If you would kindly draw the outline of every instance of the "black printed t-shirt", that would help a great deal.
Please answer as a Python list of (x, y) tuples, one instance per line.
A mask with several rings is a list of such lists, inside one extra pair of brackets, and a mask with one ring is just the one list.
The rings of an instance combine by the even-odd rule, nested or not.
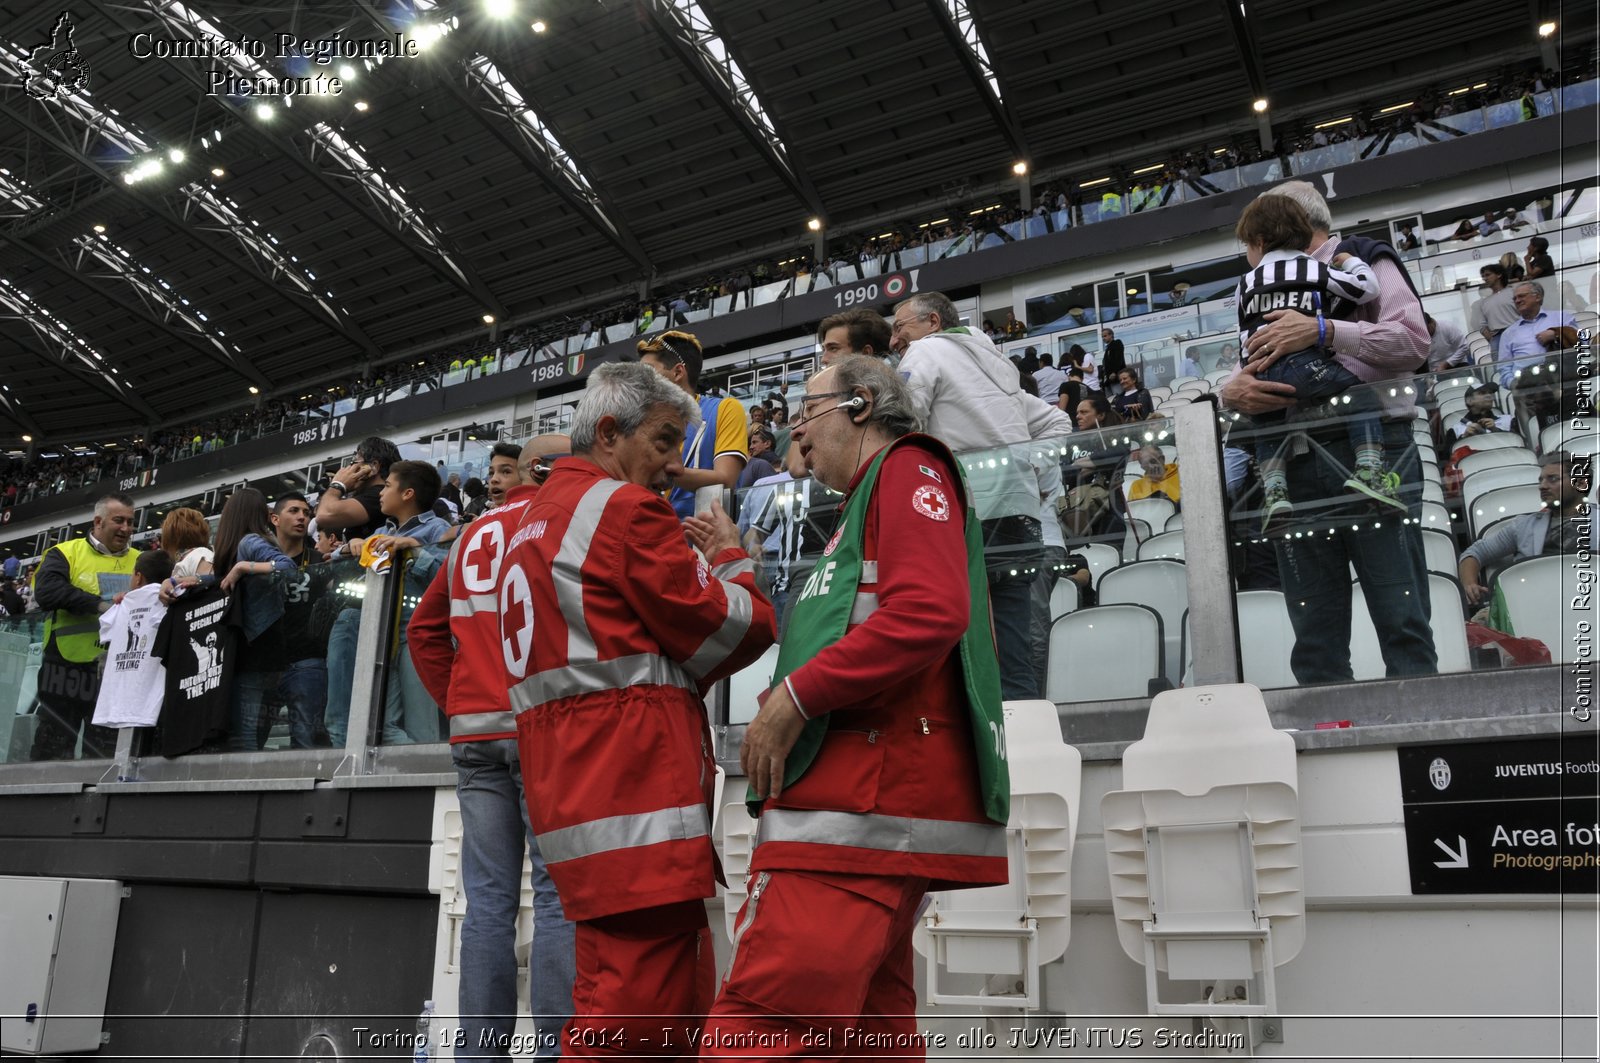
[(166, 757), (189, 752), (226, 734), (233, 682), (242, 640), (242, 597), (237, 591), (227, 592), (214, 588), (203, 593), (192, 590), (169, 607), (150, 652), (166, 664), (167, 682), (157, 737), (158, 751)]

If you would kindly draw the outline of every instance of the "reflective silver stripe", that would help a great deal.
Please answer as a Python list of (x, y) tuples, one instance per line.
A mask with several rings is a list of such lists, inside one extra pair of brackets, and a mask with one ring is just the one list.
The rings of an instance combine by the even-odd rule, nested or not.
[(878, 561), (863, 561), (861, 564), (861, 573), (860, 582), (863, 584), (876, 584), (878, 581)]
[(464, 599), (451, 598), (449, 615), (453, 618), (467, 618), (483, 612), (498, 615), (498, 597), (491, 593), (469, 595)]
[(671, 686), (693, 691), (697, 686), (677, 663), (656, 654), (647, 653), (601, 661), (587, 661), (541, 671), (524, 679), (510, 690), (510, 701), (514, 710), (521, 712), (560, 698), (644, 685)]
[(754, 573), (755, 567), (753, 559), (746, 557), (738, 560), (724, 563), (713, 567), (711, 571), (716, 578), (726, 581), (731, 580), (739, 576)]
[(601, 480), (586, 491), (575, 508), (552, 564), (552, 575), (557, 599), (568, 629), (568, 660), (573, 661), (592, 661), (598, 654), (583, 611), (583, 588), (581, 571), (606, 506), (613, 495), (625, 485), (621, 480)]
[(748, 589), (733, 583), (721, 581), (728, 600), (727, 616), (719, 628), (706, 638), (683, 667), (690, 676), (700, 677), (710, 673), (736, 650), (748, 632), (753, 618), (753, 604)]
[(783, 842), (840, 845), (891, 852), (980, 857), (1006, 858), (1005, 829), (996, 824), (959, 822), (831, 811), (810, 811), (772, 808), (760, 816), (758, 843)]
[(516, 732), (515, 715), (506, 709), (498, 711), (460, 715), (450, 717), (450, 734), (452, 738)]
[(705, 837), (709, 836), (709, 817), (704, 803), (649, 812), (609, 817), (537, 834), (539, 849), (548, 865), (561, 862), (660, 843)]
[(879, 603), (877, 593), (858, 592), (855, 596), (849, 623), (854, 624), (862, 623), (876, 611)]

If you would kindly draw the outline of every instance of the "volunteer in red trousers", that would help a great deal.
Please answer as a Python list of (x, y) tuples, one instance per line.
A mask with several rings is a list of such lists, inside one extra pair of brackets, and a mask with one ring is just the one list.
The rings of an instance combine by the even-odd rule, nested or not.
[(459, 1022), (464, 1044), (456, 1049), (455, 1059), (508, 1060), (517, 1017), (517, 926), (525, 851), (532, 871), (534, 936), (529, 962), (529, 999), (537, 1036), (536, 1059), (559, 1056), (561, 1030), (571, 1011), (574, 970), (574, 927), (565, 917), (528, 820), (514, 721), (505, 684), (498, 616), (498, 592), (505, 550), (521, 515), (548, 473), (550, 458), (571, 452), (567, 436), (544, 435), (527, 442), (517, 467), (519, 483), (507, 492), (504, 503), (473, 523), (452, 547), (448, 559), (414, 611), (408, 628), (411, 660), (432, 698), (446, 710), (462, 825), (461, 875), (468, 906), (460, 937)]
[[(537, 498), (524, 510), (510, 541), (499, 596), (502, 646), (533, 828), (568, 917), (577, 923), (577, 978), (563, 1052), (570, 1058), (621, 1055), (693, 1056), (698, 1027), (714, 992), (714, 964), (704, 903), (720, 874), (710, 836), (710, 801), (715, 772), (702, 693), (710, 684), (755, 661), (776, 638), (774, 610), (756, 588), (753, 562), (739, 545), (738, 529), (719, 507), (682, 522), (659, 493), (678, 470), (686, 426), (700, 414), (692, 398), (646, 365), (601, 365), (591, 376), (570, 428), (573, 456), (556, 462)], [(685, 531), (711, 562), (698, 557), (685, 540)]]
[(721, 993), (704, 1028), (702, 1058), (867, 1055), (919, 1058), (911, 936), (924, 892), (1006, 883), (1008, 876), (1005, 835), (1009, 798), (998, 668), (990, 623), (981, 535), (958, 464), (944, 444), (920, 434), (906, 384), (876, 360), (852, 355), (812, 377), (792, 437), (818, 481), (845, 494), (836, 529), (794, 604), (772, 687), (747, 731), (740, 757), (760, 813), (749, 883)]

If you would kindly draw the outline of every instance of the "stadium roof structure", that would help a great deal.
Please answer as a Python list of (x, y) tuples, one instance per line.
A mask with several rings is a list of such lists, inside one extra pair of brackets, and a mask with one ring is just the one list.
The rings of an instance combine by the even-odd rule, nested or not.
[[(550, 317), (809, 243), (808, 218), (839, 234), (984, 196), (1015, 202), (1014, 161), (1027, 161), (1032, 181), (1093, 178), (1114, 161), (1160, 161), (1169, 151), (1253, 134), (1252, 99), (1269, 98), (1273, 120), (1480, 75), (1539, 55), (1535, 18), (1573, 19), (1564, 47), (1593, 38), (1592, 11), (1575, 3), (1533, 0), (1527, 19), (1490, 0), (1307, 4), (1286, 0), (374, 0), (239, 4), (208, 0), (72, 0), (69, 9), (30, 0), (0, 1), (0, 443), (24, 433), (57, 441), (90, 440), (206, 416), (261, 394), (287, 395), (475, 335)], [(243, 96), (240, 85), (284, 87), (285, 79), (311, 93)], [(283, 34), (312, 56), (283, 51)]]

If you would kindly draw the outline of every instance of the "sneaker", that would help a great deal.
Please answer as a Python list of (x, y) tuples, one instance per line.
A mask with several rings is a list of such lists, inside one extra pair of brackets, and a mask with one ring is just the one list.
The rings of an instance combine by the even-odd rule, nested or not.
[(1271, 533), (1275, 527), (1292, 518), (1294, 510), (1285, 487), (1269, 487), (1265, 490), (1262, 513), (1261, 532), (1265, 536)]
[(1405, 512), (1408, 507), (1399, 499), (1400, 477), (1382, 465), (1358, 467), (1351, 478), (1343, 484), (1347, 489), (1362, 495), (1376, 503)]

